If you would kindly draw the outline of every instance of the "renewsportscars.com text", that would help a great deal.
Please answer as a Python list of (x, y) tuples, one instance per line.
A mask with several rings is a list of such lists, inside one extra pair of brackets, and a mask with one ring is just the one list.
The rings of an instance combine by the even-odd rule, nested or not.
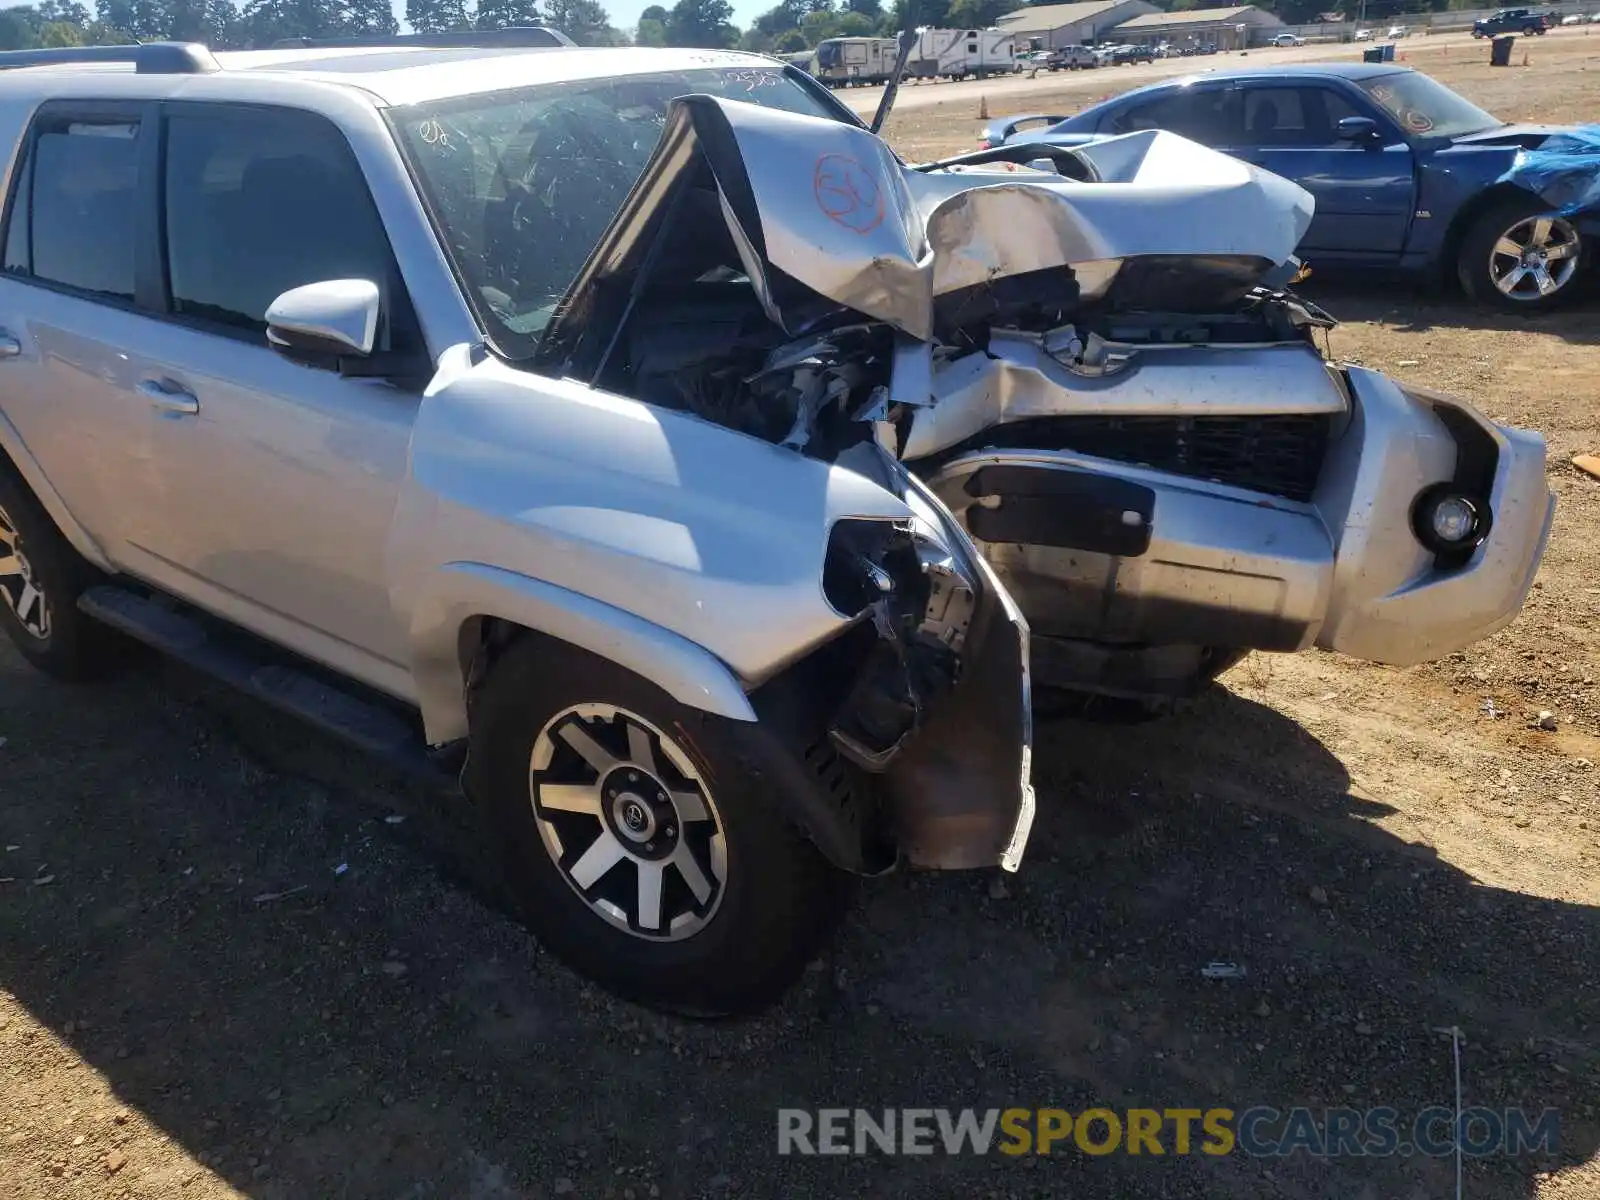
[(1239, 1112), (1228, 1108), (1089, 1108), (1076, 1113), (1058, 1108), (958, 1109), (779, 1109), (777, 1153), (784, 1155), (946, 1154), (954, 1155), (1079, 1153), (1094, 1156), (1115, 1154), (1280, 1157), (1295, 1154), (1341, 1157), (1448, 1156), (1459, 1150), (1467, 1157), (1558, 1152), (1559, 1114), (1549, 1108), (1535, 1115), (1521, 1110), (1426, 1108), (1408, 1119), (1392, 1108), (1279, 1109), (1257, 1105)]

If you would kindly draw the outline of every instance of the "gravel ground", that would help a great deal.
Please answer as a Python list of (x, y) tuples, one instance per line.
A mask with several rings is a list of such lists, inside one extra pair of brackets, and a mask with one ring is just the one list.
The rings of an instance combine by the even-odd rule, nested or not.
[[(1559, 1154), (1467, 1163), (1468, 1197), (1600, 1198), (1600, 849), (1599, 555), (1600, 485), (1565, 464), (1571, 453), (1600, 448), (1595, 309), (1529, 323), (1497, 319), (1420, 295), (1334, 292), (1336, 354), (1467, 394), (1491, 412), (1546, 431), (1561, 514), (1539, 585), (1519, 621), (1480, 647), (1429, 667), (1393, 672), (1321, 654), (1250, 658), (1191, 709), (1164, 723), (1129, 727), (1045, 726), (1037, 752), (1040, 817), (1020, 875), (895, 876), (869, 884), (841, 940), (778, 1010), (745, 1023), (685, 1024), (611, 1000), (551, 961), (493, 903), (472, 822), (305, 730), (168, 666), (141, 660), (113, 684), (72, 690), (45, 681), (0, 647), (0, 1195), (12, 1197), (706, 1197), (832, 1195), (1322, 1198), (1396, 1200), (1452, 1194), (1453, 1164), (1417, 1156), (1357, 1159), (1142, 1156), (780, 1158), (774, 1151), (779, 1106), (1392, 1107), (1405, 1114), (1454, 1101), (1449, 1026), (1460, 1027), (1466, 1103), (1561, 1111)], [(1578, 98), (1565, 119), (1600, 116), (1585, 59), (1539, 47), (1552, 70), (1522, 73), (1513, 117)], [(1202, 979), (1212, 959), (1242, 964), (1244, 979)]]

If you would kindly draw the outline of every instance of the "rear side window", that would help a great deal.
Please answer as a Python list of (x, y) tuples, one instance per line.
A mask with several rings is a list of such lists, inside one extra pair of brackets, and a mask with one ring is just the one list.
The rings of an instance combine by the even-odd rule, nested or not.
[(295, 111), (196, 106), (168, 117), (165, 171), (165, 228), (172, 307), (176, 313), (248, 330), (264, 330), (266, 309), (280, 293), (308, 283), (339, 279), (368, 279), (389, 295), (392, 257), (363, 175), (341, 133), (320, 118)]
[(135, 218), (138, 171), (138, 123), (126, 121), (45, 120), (39, 122), (16, 185), (5, 245), (5, 271), (109, 298), (133, 300), (135, 289)]
[(1211, 146), (1229, 144), (1242, 130), (1238, 114), (1237, 91), (1225, 88), (1179, 89), (1171, 93), (1126, 109), (1111, 119), (1112, 132), (1121, 133), (1159, 129)]

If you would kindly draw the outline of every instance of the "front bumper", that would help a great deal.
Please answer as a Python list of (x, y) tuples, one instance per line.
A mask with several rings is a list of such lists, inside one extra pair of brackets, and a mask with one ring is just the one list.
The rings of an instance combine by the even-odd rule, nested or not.
[[(1555, 502), (1544, 481), (1545, 447), (1540, 435), (1495, 425), (1461, 400), (1402, 388), (1380, 374), (1353, 367), (1348, 372), (1349, 414), (1330, 442), (1312, 499), (1302, 503), (1063, 450), (986, 450), (959, 456), (933, 474), (931, 485), (969, 531), (1029, 619), (1036, 637), (1128, 646), (1190, 645), (1293, 651), (1314, 645), (1398, 667), (1440, 657), (1494, 633), (1518, 613), (1542, 558)], [(1487, 492), (1494, 520), (1490, 532), (1465, 563), (1442, 565), (1411, 531), (1410, 512), (1419, 491), (1474, 471)]]

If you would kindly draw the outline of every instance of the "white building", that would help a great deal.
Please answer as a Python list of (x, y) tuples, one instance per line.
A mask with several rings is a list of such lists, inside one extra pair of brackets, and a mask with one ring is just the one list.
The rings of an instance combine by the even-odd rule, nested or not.
[(1148, 13), (1125, 20), (1115, 28), (1113, 40), (1130, 44), (1155, 45), (1166, 43), (1175, 46), (1208, 43), (1222, 50), (1236, 50), (1263, 43), (1286, 26), (1278, 17), (1254, 6)]
[(1012, 35), (1020, 53), (1030, 47), (1030, 39), (1037, 38), (1042, 49), (1103, 40), (1112, 28), (1140, 15), (1161, 13), (1156, 6), (1143, 0), (1086, 0), (1088, 2), (1038, 5), (1017, 10), (997, 19), (996, 27)]

